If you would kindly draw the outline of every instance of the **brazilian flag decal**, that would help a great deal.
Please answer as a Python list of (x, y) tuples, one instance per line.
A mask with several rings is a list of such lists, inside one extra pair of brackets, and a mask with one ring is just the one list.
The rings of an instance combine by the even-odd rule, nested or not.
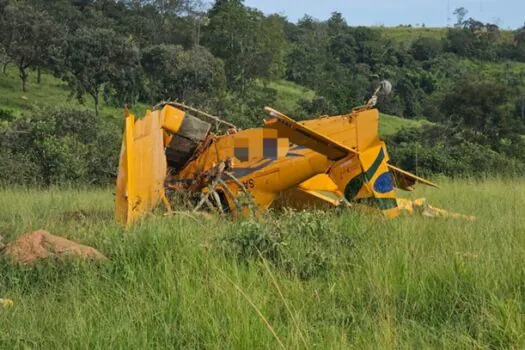
[[(381, 210), (385, 210), (392, 209), (397, 207), (397, 200), (394, 198), (381, 198), (373, 197), (357, 199), (355, 198), (363, 186), (371, 180), (379, 169), (382, 163), (385, 159), (385, 154), (383, 148), (381, 148), (378, 155), (368, 170), (355, 177), (346, 185), (344, 193), (345, 197), (348, 201), (363, 204), (377, 208)], [(374, 191), (381, 194), (390, 192), (394, 190), (393, 179), (391, 174), (388, 170), (381, 174), (376, 180), (373, 187)]]
[(383, 148), (382, 147), (377, 157), (373, 163), (367, 171), (357, 176), (350, 181), (345, 188), (344, 194), (346, 199), (349, 201), (353, 201), (364, 184), (372, 179), (374, 174), (376, 173), (379, 167), (384, 160), (385, 156)]
[(394, 188), (393, 182), (393, 178), (390, 172), (391, 171), (386, 171), (377, 178), (374, 184), (374, 190), (379, 193), (386, 193), (391, 192)]

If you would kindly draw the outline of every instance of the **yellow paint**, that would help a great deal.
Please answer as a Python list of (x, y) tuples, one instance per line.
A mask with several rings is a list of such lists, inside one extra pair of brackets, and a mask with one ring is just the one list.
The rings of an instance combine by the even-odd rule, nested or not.
[(425, 198), (420, 198), (415, 200), (411, 200), (402, 198), (397, 198), (398, 205), (403, 212), (409, 215), (419, 214), (426, 217), (441, 217), (466, 220), (473, 221), (476, 219), (474, 216), (469, 216), (457, 213), (452, 212), (432, 206), (427, 203)]
[(299, 183), (299, 188), (306, 191), (312, 190), (316, 190), (328, 192), (331, 192), (340, 196), (342, 196), (342, 192), (338, 188), (338, 187), (327, 174), (320, 174), (315, 176), (300, 184)]
[(164, 129), (170, 133), (174, 134), (178, 132), (184, 120), (185, 112), (174, 107), (167, 105), (160, 112), (161, 124)]
[(164, 182), (167, 171), (167, 165), (164, 150), (164, 139), (162, 119), (159, 111), (148, 112), (144, 118), (136, 121), (134, 116), (129, 113), (126, 117), (126, 122), (125, 126), (123, 148), (119, 165), (119, 171), (117, 179), (116, 204), (116, 217), (119, 223), (129, 224), (145, 214), (161, 203), (164, 196)]
[[(251, 194), (260, 214), (268, 209), (276, 199), (286, 197), (296, 203), (325, 203), (331, 206), (338, 206), (345, 196), (345, 191), (351, 182), (360, 176), (364, 179), (354, 197), (349, 199), (357, 204), (372, 203), (377, 207), (388, 204), (382, 212), (388, 219), (397, 216), (400, 211), (396, 201), (395, 189), (386, 193), (379, 193), (374, 188), (375, 181), (386, 172), (398, 174), (405, 182), (399, 188), (410, 189), (412, 181), (427, 182), (425, 180), (388, 165), (388, 155), (385, 145), (378, 136), (379, 113), (376, 109), (359, 111), (349, 114), (298, 122), (270, 108), (265, 109), (272, 117), (265, 121), (265, 127), (249, 129), (230, 134), (214, 137), (208, 147), (203, 149), (169, 180), (171, 190), (189, 191), (188, 184), (193, 183), (191, 190), (198, 194), (208, 191), (206, 187), (198, 188), (200, 176), (214, 168), (221, 162), (230, 159), (234, 165), (231, 171)], [(126, 114), (126, 126), (121, 154), (117, 184), (116, 215), (119, 222), (129, 224), (163, 202), (169, 208), (164, 192), (167, 173), (165, 147), (179, 130), (184, 120), (184, 112), (172, 106), (165, 106), (161, 111), (148, 111), (143, 119), (136, 121), (134, 115)], [(248, 215), (249, 209), (236, 207), (235, 202), (229, 195), (239, 196), (243, 191), (237, 182), (224, 178), (226, 189), (220, 185), (216, 188), (224, 193), (233, 215)], [(265, 156), (264, 139), (276, 139), (277, 151), (272, 153), (272, 157)], [(236, 153), (235, 148), (243, 148), (248, 150), (247, 154)], [(381, 150), (384, 156), (381, 162), (376, 161)]]
[(6, 308), (14, 306), (14, 304), (13, 300), (4, 298), (0, 298), (0, 305), (1, 307)]

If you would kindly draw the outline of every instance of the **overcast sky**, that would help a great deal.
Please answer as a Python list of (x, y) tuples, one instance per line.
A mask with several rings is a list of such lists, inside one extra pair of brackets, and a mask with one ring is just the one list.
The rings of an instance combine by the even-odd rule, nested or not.
[[(450, 25), (456, 21), (452, 13), (455, 8), (464, 7), (469, 10), (468, 16), (484, 22), (489, 22), (497, 24), (504, 28), (519, 28), (525, 23), (525, 0), (441, 0), (377, 0), (373, 1), (361, 0), (244, 0), (247, 6), (258, 8), (267, 14), (278, 13), (287, 16), (290, 20), (295, 22), (305, 14), (308, 14), (315, 18), (323, 20), (328, 18), (333, 11), (341, 12), (347, 20), (350, 25), (373, 25), (396, 26), (400, 24), (424, 24), (428, 27), (442, 27), (447, 25), (447, 18), (450, 18)], [(451, 13), (447, 16), (447, 9)]]

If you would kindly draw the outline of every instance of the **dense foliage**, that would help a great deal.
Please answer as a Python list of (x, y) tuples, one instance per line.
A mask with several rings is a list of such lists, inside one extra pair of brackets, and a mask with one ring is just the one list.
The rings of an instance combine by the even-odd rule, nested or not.
[[(461, 132), (477, 150), (522, 162), (525, 126), (525, 26), (511, 33), (500, 30), (496, 25), (467, 18), (468, 10), (461, 8), (455, 11), (459, 21), (441, 35), (421, 35), (408, 42), (396, 40), (383, 28), (351, 27), (340, 13), (335, 13), (325, 22), (306, 16), (294, 24), (279, 15), (265, 15), (257, 9), (247, 7), (242, 0), (216, 0), (207, 10), (199, 0), (86, 0), (82, 1), (0, 0), (0, 64), (17, 66), (23, 91), (30, 71), (51, 73), (67, 82), (73, 96), (82, 101), (86, 95), (93, 99), (97, 115), (102, 100), (107, 104), (120, 107), (137, 103), (154, 104), (163, 99), (179, 99), (223, 116), (243, 127), (259, 125), (261, 108), (276, 101), (278, 92), (270, 87), (271, 81), (288, 80), (316, 92), (314, 99), (306, 98), (284, 112), (301, 119), (320, 114), (346, 112), (366, 100), (381, 79), (388, 79), (394, 84), (394, 94), (380, 99), (378, 106), (383, 112), (408, 118), (426, 118), (435, 123), (446, 124)], [(398, 152), (393, 152), (395, 162), (414, 170), (407, 157), (400, 157)], [(429, 170), (454, 175), (465, 173), (432, 166)], [(2, 127), (18, 132), (19, 122), (4, 121)], [(443, 133), (422, 130), (419, 137), (433, 137)], [(438, 145), (441, 139), (431, 139), (419, 144)], [(57, 143), (64, 148), (72, 146), (64, 139)], [(2, 150), (3, 157), (12, 157), (11, 151)], [(413, 144), (404, 142), (409, 149)], [(67, 114), (71, 111), (55, 111)]]
[[(57, 108), (40, 111), (14, 119), (11, 126), (0, 139), (0, 180), (10, 183), (31, 184), (43, 184), (47, 185), (65, 183), (100, 184), (107, 184), (115, 174), (118, 154), (120, 147), (120, 125), (110, 120), (106, 120), (89, 111), (81, 110)], [(3, 111), (0, 118), (8, 118), (9, 114)]]

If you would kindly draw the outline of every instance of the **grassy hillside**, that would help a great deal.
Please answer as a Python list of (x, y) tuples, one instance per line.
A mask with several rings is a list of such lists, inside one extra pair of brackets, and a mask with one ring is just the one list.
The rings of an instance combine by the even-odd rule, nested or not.
[[(27, 92), (23, 92), (17, 69), (11, 66), (7, 75), (0, 73), (0, 109), (5, 109), (13, 111), (17, 116), (24, 112), (47, 106), (52, 106), (71, 105), (82, 108), (94, 110), (94, 103), (89, 95), (85, 95), (85, 103), (81, 105), (76, 98), (71, 97), (66, 83), (48, 74), (42, 73), (41, 85), (36, 83), (36, 73), (30, 73), (27, 86)], [(102, 103), (101, 110), (102, 115), (118, 117), (123, 114), (123, 109), (105, 105), (106, 104)], [(133, 111), (142, 115), (147, 106), (138, 104), (132, 108)]]
[(425, 124), (430, 124), (430, 122), (423, 120), (411, 120), (390, 115), (382, 113), (380, 115), (380, 122), (379, 131), (380, 135), (385, 136), (394, 134), (403, 128), (412, 127), (419, 127)]
[[(429, 37), (437, 39), (440, 39), (446, 36), (447, 32), (447, 28), (435, 28), (427, 27), (429, 28), (417, 27), (376, 27), (376, 29), (381, 31), (386, 37), (391, 39), (395, 42), (408, 46), (416, 39), (422, 37)], [(507, 41), (511, 41), (513, 36), (512, 31), (506, 30), (500, 30), (502, 40)]]
[[(31, 75), (26, 93), (22, 92), (20, 80), (15, 69), (10, 69), (7, 76), (0, 73), (0, 109), (5, 109), (13, 111), (18, 115), (25, 111), (30, 111), (45, 106), (73, 105), (81, 108), (94, 109), (94, 104), (89, 96), (85, 96), (85, 102), (82, 106), (75, 98), (71, 98), (70, 93), (67, 87), (66, 83), (48, 74), (42, 74), (42, 79), (41, 84), (36, 84), (36, 75)], [(312, 99), (315, 94), (313, 91), (288, 81), (281, 80), (269, 83), (269, 87), (275, 89), (278, 94), (276, 105), (284, 110), (294, 110), (297, 104), (300, 99)], [(403, 127), (417, 126), (422, 123), (419, 122), (383, 114), (381, 118), (381, 127), (380, 131), (382, 135), (387, 135), (393, 133)], [(112, 106), (102, 105), (101, 114), (113, 117), (118, 117), (122, 115), (123, 110)], [(138, 115), (142, 115), (149, 106), (138, 104), (131, 109)]]
[[(489, 180), (485, 182), (441, 181), (442, 190), (430, 189), (419, 190), (414, 196), (425, 195), (430, 203), (479, 217), (475, 222), (417, 217), (385, 221), (355, 214), (306, 213), (277, 215), (264, 224), (247, 221), (236, 223), (220, 219), (194, 221), (185, 216), (151, 218), (125, 231), (113, 222), (111, 190), (82, 191), (62, 190), (35, 191), (20, 189), (0, 190), (0, 232), (8, 242), (22, 233), (42, 228), (97, 248), (111, 259), (107, 264), (51, 262), (32, 267), (12, 266), (0, 259), (0, 297), (13, 299), (14, 307), (0, 310), (0, 348), (120, 348), (133, 349), (156, 348), (240, 348), (244, 349), (309, 348), (523, 348), (525, 330), (523, 297), (525, 281), (525, 222), (519, 216), (525, 203), (525, 182)], [(256, 247), (266, 259), (260, 260)]]
[(302, 86), (296, 84), (285, 80), (281, 80), (279, 81), (272, 82), (267, 85), (271, 88), (276, 90), (278, 95), (276, 103), (283, 110), (293, 110), (297, 107), (297, 103), (302, 99), (306, 100), (310, 100), (314, 98), (315, 92)]
[(381, 31), (385, 37), (391, 39), (397, 43), (402, 44), (409, 45), (416, 39), (420, 37), (430, 37), (434, 38), (439, 39), (443, 38), (446, 34), (446, 28), (427, 28), (393, 27), (377, 27), (377, 29)]

